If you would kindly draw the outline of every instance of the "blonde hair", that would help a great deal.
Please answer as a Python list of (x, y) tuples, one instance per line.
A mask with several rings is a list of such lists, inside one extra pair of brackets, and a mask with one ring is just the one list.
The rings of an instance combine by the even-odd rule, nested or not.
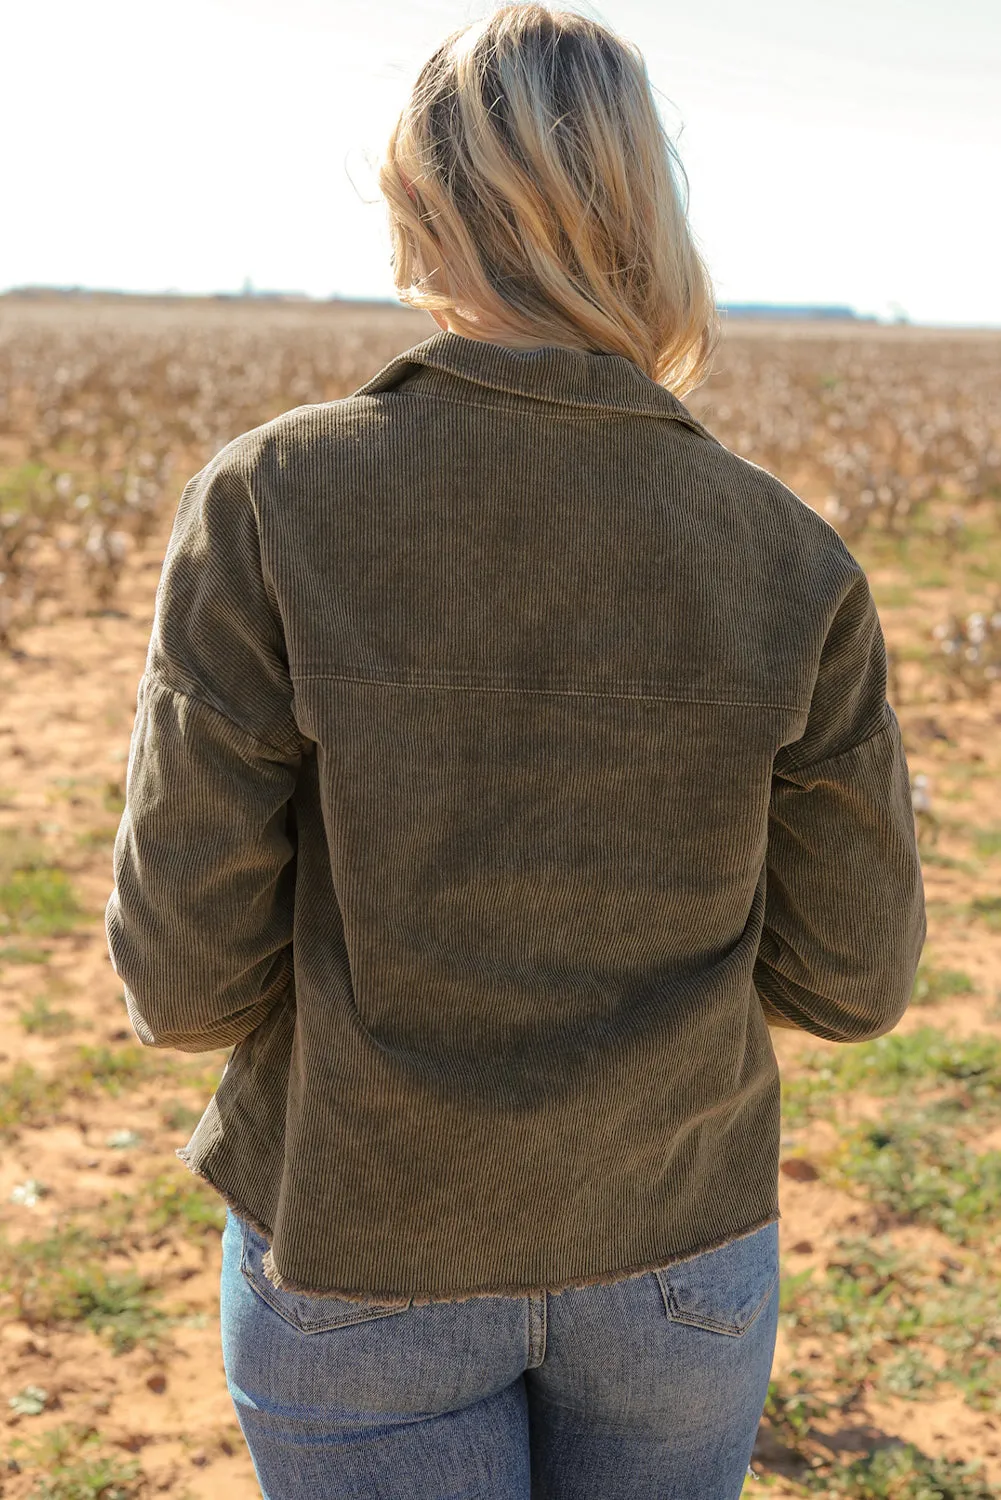
[[(394, 278), (402, 302), (446, 315), (456, 332), (472, 337), (501, 335), (500, 341), (527, 349), (553, 343), (625, 356), (679, 397), (705, 380), (721, 333), (713, 285), (687, 224), (688, 179), (657, 112), (644, 59), (637, 48), (583, 15), (534, 3), (514, 3), (449, 35), (424, 65), (390, 138), (378, 179), (389, 210)], [(675, 170), (684, 182), (685, 202), (678, 191)]]

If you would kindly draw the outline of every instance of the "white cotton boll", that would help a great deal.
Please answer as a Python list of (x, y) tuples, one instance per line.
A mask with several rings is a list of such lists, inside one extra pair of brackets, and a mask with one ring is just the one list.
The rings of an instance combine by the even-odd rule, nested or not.
[(931, 801), (927, 775), (919, 772), (913, 779), (911, 790), (912, 807), (915, 812), (929, 812), (931, 808)]

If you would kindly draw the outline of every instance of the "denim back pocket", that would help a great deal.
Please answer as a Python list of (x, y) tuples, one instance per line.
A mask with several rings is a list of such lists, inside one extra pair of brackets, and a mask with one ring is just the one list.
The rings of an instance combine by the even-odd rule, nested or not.
[(746, 1333), (770, 1299), (779, 1276), (779, 1247), (778, 1224), (777, 1220), (745, 1236), (712, 1250), (655, 1271), (668, 1317), (673, 1321), (737, 1338)]
[(316, 1297), (278, 1289), (266, 1276), (263, 1269), (263, 1259), (268, 1243), (244, 1220), (242, 1227), (241, 1273), (255, 1293), (276, 1313), (301, 1333), (314, 1334), (406, 1312), (407, 1306), (380, 1303), (376, 1299), (360, 1303), (336, 1297)]

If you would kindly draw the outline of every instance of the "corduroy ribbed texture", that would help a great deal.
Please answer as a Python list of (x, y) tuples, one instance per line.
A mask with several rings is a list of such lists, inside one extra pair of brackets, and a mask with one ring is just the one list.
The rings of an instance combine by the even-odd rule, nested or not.
[(181, 1156), (269, 1238), (268, 1274), (288, 1289), (394, 1302), (536, 1292), (635, 1274), (716, 1246), (777, 1218), (780, 1083), (770, 1024), (848, 1043), (889, 1032), (906, 1009), (926, 931), (923, 890), (900, 727), (887, 699), (884, 640), (865, 573), (831, 527), (773, 476), (725, 449), (678, 401), (625, 358), (553, 346), (523, 352), (442, 332), (400, 355), (348, 398), (297, 409), (233, 441), (184, 489), (167, 552), (132, 741), (106, 931), (134, 1028), (144, 1044), (193, 1051), (234, 1046), (218, 1090)]

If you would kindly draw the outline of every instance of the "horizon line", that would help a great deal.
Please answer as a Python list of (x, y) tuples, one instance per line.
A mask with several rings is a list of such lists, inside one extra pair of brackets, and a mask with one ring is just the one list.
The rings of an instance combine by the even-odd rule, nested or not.
[[(240, 290), (183, 291), (174, 287), (156, 290), (91, 286), (72, 284), (23, 283), (0, 288), (0, 298), (31, 300), (46, 297), (73, 299), (102, 298), (166, 301), (278, 302), (327, 304), (342, 303), (396, 308), (403, 312), (419, 312), (392, 296), (370, 296), (333, 292), (325, 296), (292, 289), (253, 288), (249, 283)], [(979, 331), (1001, 331), (1001, 323), (972, 323), (913, 319), (902, 307), (898, 313), (884, 316), (874, 313), (860, 313), (852, 305), (833, 302), (786, 302), (735, 301), (716, 304), (718, 313), (766, 320), (769, 315), (807, 320), (868, 323), (891, 327), (900, 326)]]

